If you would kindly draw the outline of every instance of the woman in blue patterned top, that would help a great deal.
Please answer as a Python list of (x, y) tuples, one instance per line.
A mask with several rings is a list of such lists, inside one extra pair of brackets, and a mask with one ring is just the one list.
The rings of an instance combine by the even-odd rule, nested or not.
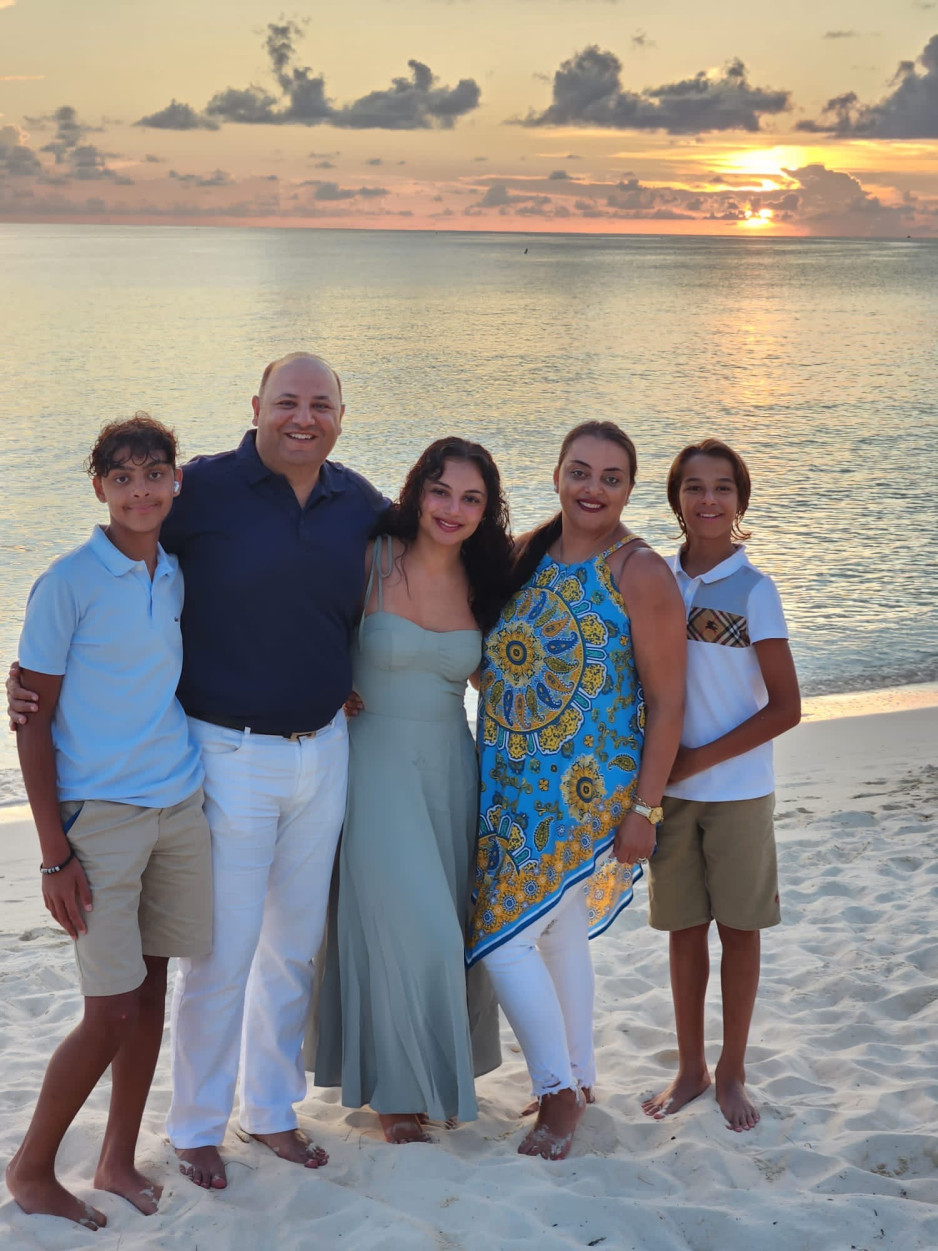
[(620, 518), (635, 482), (636, 454), (630, 438), (612, 422), (591, 421), (577, 426), (564, 439), (554, 477), (561, 512), (518, 542), (515, 591), (486, 640), (480, 690), (481, 813), (469, 962), (483, 961), (528, 1064), (538, 1108), (537, 1123), (518, 1148), (521, 1153), (557, 1160), (566, 1157), (595, 1077), (592, 1031), (593, 976), (587, 938), (604, 930), (630, 898), (633, 878), (654, 848), (661, 798), (681, 733), (685, 655), (685, 627), (682, 603), (667, 565), (623, 525)]

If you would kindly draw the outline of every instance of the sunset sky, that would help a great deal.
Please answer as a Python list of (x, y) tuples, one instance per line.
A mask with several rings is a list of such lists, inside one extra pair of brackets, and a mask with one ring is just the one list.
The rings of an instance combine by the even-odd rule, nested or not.
[(130, 222), (453, 229), (938, 237), (938, 0), (790, 0), (778, 5), (721, 0), (319, 0), (282, 9), (260, 0), (0, 0), (0, 220)]

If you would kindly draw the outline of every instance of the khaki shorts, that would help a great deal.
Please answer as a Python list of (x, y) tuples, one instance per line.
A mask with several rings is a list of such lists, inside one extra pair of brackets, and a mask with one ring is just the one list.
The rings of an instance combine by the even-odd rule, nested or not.
[(196, 956), (210, 953), (212, 941), (211, 838), (202, 810), (203, 796), (201, 788), (181, 803), (167, 808), (149, 808), (102, 800), (64, 802), (59, 808), (64, 825), (74, 816), (66, 835), (90, 883), (93, 910), (86, 914), (87, 933), (78, 937), (74, 947), (83, 996), (108, 996), (126, 993), (141, 985), (147, 973), (143, 957)]
[(675, 931), (715, 921), (742, 931), (772, 927), (780, 922), (777, 865), (773, 819), (775, 794), (754, 799), (734, 801), (706, 802), (667, 797), (663, 799), (664, 819), (658, 833), (658, 849), (649, 861), (649, 922), (658, 930)]

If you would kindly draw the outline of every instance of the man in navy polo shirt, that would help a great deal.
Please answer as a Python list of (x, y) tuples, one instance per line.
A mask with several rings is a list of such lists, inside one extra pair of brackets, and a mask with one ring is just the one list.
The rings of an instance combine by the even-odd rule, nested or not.
[(335, 850), (345, 807), (348, 736), (342, 706), (351, 688), (349, 643), (363, 592), (364, 553), (369, 534), (386, 501), (363, 477), (327, 459), (340, 433), (343, 407), (339, 377), (322, 359), (296, 352), (268, 365), (253, 403), (254, 425), (234, 451), (195, 459), (185, 467), (185, 489), (163, 527), (163, 546), (179, 557), (187, 588), (183, 622), (184, 662), (179, 694), (205, 766), (206, 813), (212, 832), (215, 911), (212, 955), (181, 961), (173, 1006), (173, 1095), (167, 1126), (184, 1173), (200, 1186), (223, 1188), (227, 1180), (219, 1150), (231, 1110), (240, 1061), (240, 1123), (282, 1158), (316, 1168), (328, 1158), (299, 1131), (293, 1105), (307, 1093), (301, 1048), (312, 978), (311, 957), (321, 942)]

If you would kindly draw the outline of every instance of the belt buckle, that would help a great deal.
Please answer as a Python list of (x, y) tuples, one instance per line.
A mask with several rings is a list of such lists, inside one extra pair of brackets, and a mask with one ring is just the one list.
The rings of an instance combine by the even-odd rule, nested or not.
[(318, 734), (319, 730), (312, 730), (314, 731), (296, 732), (284, 737), (291, 742), (298, 742), (304, 739), (314, 737)]

